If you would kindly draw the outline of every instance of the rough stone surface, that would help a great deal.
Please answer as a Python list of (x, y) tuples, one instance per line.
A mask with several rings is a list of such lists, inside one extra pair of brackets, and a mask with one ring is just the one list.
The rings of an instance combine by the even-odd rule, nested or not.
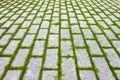
[(119, 6), (120, 0), (11, 0), (0, 0), (0, 80), (120, 80), (120, 4)]

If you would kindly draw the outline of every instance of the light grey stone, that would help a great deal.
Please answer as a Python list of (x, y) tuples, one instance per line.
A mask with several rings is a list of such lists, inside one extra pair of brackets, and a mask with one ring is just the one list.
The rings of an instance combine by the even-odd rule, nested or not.
[(31, 34), (27, 35), (26, 34), (26, 38), (25, 36), (23, 43), (22, 41), (22, 46), (25, 47), (30, 47), (32, 45), (35, 35), (29, 35)]
[(97, 80), (95, 76), (95, 73), (93, 71), (89, 70), (80, 70), (80, 76), (81, 80)]
[(9, 28), (10, 26), (13, 22), (14, 21), (9, 21), (5, 22), (5, 24), (1, 27), (4, 28)]
[(116, 52), (112, 49), (105, 49), (105, 52), (109, 60), (111, 65), (114, 67), (120, 67), (120, 59)]
[(23, 38), (24, 35), (26, 31), (26, 29), (19, 29), (14, 38), (18, 38), (16, 39), (20, 38), (18, 39)]
[(79, 21), (80, 20), (85, 20), (83, 15), (77, 15)]
[(61, 21), (61, 27), (64, 28), (68, 28), (68, 21)]
[(62, 79), (65, 80), (77, 80), (77, 77), (75, 68), (75, 64), (72, 58), (66, 59), (63, 58), (62, 61), (63, 62), (62, 65), (62, 74), (65, 76), (62, 76)]
[(47, 21), (43, 21), (41, 25), (41, 28), (48, 28), (49, 26), (49, 22)]
[(28, 68), (23, 79), (24, 80), (38, 80), (41, 69), (42, 63), (42, 59), (40, 58), (31, 58), (29, 64), (28, 63)]
[(26, 21), (22, 24), (21, 28), (28, 28), (30, 26), (31, 22), (32, 21)]
[(4, 34), (0, 40), (0, 46), (3, 46), (7, 44), (11, 37), (11, 35), (7, 34), (5, 36)]
[(97, 55), (98, 53), (98, 55), (101, 54), (102, 54), (102, 53), (98, 45), (95, 40), (87, 40), (87, 43), (89, 48), (91, 52), (91, 54)]
[(3, 80), (18, 80), (20, 76), (21, 71), (19, 70), (9, 70), (5, 76)]
[(97, 38), (100, 43), (101, 46), (105, 46), (106, 48), (106, 46), (110, 47), (111, 46), (109, 42), (104, 35), (97, 35)]
[(85, 38), (89, 39), (93, 38), (92, 39), (94, 38), (92, 33), (90, 29), (82, 29), (83, 33), (85, 37)]
[(16, 24), (18, 24), (23, 23), (23, 22), (25, 18), (18, 18), (15, 23)]
[(5, 31), (7, 29), (0, 29), (0, 36), (2, 36), (2, 35)]
[(27, 49), (20, 49), (17, 54), (12, 64), (13, 68), (14, 67), (24, 66), (24, 63), (29, 52), (29, 50)]
[(32, 20), (33, 19), (35, 15), (29, 15), (27, 18), (27, 20)]
[(62, 56), (73, 55), (72, 46), (71, 42), (69, 41), (61, 41), (61, 44)]
[(104, 31), (109, 39), (117, 39), (114, 34), (111, 30), (104, 30)]
[(119, 28), (116, 26), (111, 26), (111, 28), (115, 33), (119, 34), (120, 32), (120, 28)]
[[(107, 63), (104, 58), (99, 58), (101, 57), (97, 58), (93, 58), (96, 68), (98, 68), (99, 72), (97, 73), (100, 79), (101, 80), (115, 80), (115, 78), (113, 76), (111, 71), (110, 70), (109, 65), (108, 67)], [(106, 74), (107, 74), (107, 75), (106, 76)]]
[(16, 40), (12, 40), (8, 45), (4, 52), (2, 53), (5, 54), (14, 54), (15, 51), (18, 46), (18, 45), (20, 41)]
[(76, 47), (84, 47), (85, 46), (84, 41), (82, 35), (73, 35), (74, 45)]
[(88, 23), (92, 24), (96, 24), (95, 20), (92, 18), (87, 18), (88, 22)]
[(37, 33), (39, 26), (40, 25), (32, 25), (29, 30), (28, 33)]
[(88, 53), (85, 49), (76, 49), (76, 54), (77, 58), (78, 62), (77, 60), (79, 67), (85, 67), (83, 68), (87, 67), (91, 67), (91, 63), (89, 58)]
[(51, 25), (50, 32), (53, 33), (59, 33), (59, 27), (55, 25)]
[(38, 34), (37, 39), (46, 39), (48, 31), (48, 29), (40, 29), (39, 33)]
[(68, 19), (67, 15), (63, 14), (65, 15), (61, 15), (61, 19)]
[(48, 41), (48, 47), (58, 47), (58, 35), (50, 35)]
[(72, 33), (81, 33), (78, 25), (74, 25), (70, 28), (72, 29)]
[(6, 65), (7, 67), (8, 62), (9, 64), (10, 58), (6, 57), (0, 57), (0, 77), (4, 71), (5, 67)]
[(73, 24), (77, 23), (77, 19), (75, 18), (70, 18), (70, 23)]
[(119, 53), (120, 51), (120, 41), (112, 41), (112, 43), (114, 46), (118, 51)]
[(102, 33), (102, 32), (98, 26), (96, 25), (91, 25), (91, 29), (92, 29), (94, 33)]
[(35, 18), (33, 22), (33, 24), (40, 24), (41, 22), (41, 18)]
[(101, 28), (108, 28), (107, 24), (103, 21), (98, 21), (98, 23), (99, 23)]
[(70, 33), (69, 29), (61, 29), (61, 38), (64, 39), (70, 39)]
[(116, 76), (117, 74), (118, 79), (120, 79), (120, 70), (115, 70)]
[(57, 68), (58, 56), (57, 57), (58, 53), (58, 50), (56, 49), (47, 49), (46, 58), (45, 63), (45, 67), (48, 68)]
[(15, 32), (18, 27), (18, 25), (14, 25), (12, 26), (11, 26), (9, 30), (8, 29), (7, 33), (15, 33)]
[(39, 40), (35, 41), (35, 45), (34, 46), (32, 54), (33, 53), (32, 55), (42, 55), (44, 51), (44, 49), (45, 41), (37, 41)]
[(87, 21), (79, 21), (81, 29), (82, 28), (88, 28), (88, 26), (86, 22)]
[(44, 71), (43, 73), (42, 80), (54, 80), (55, 78), (56, 76), (56, 79), (58, 74), (57, 71), (52, 71), (54, 70), (50, 71)]

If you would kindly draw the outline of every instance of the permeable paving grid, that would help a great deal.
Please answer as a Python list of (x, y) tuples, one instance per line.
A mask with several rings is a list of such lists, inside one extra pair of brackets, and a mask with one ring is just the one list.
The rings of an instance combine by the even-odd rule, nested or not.
[(120, 0), (1, 0), (0, 3), (0, 80), (120, 80)]

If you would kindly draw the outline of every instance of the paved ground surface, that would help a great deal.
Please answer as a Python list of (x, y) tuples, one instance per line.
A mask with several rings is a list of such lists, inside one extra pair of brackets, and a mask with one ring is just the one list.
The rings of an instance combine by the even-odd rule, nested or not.
[(120, 0), (18, 0), (14, 1), (4, 0), (0, 2), (0, 80), (120, 80), (120, 4)]

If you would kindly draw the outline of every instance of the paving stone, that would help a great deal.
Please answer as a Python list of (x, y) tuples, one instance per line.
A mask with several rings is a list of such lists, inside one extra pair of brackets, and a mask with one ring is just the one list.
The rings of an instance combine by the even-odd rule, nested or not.
[(15, 33), (16, 29), (17, 31), (18, 25), (15, 25), (11, 26), (11, 28), (6, 32), (9, 33)]
[(84, 21), (79, 21), (80, 25), (80, 27), (84, 28), (88, 28), (88, 26), (86, 22)]
[(7, 29), (0, 29), (0, 36), (2, 36), (2, 35), (5, 31)]
[[(58, 51), (57, 49), (47, 49), (46, 58), (45, 62), (45, 66), (43, 67), (48, 68), (57, 68), (58, 56), (57, 57)], [(52, 63), (52, 64), (51, 65), (51, 63)]]
[(87, 17), (88, 23), (93, 24), (95, 24), (95, 22), (93, 18), (88, 18)]
[(8, 21), (1, 27), (4, 28), (9, 28), (10, 26), (13, 22), (14, 21)]
[(77, 15), (79, 21), (80, 20), (85, 20), (84, 16), (82, 15)]
[(68, 22), (66, 21), (61, 21), (61, 27), (64, 28), (68, 28)]
[(39, 26), (40, 25), (33, 25), (29, 28), (31, 29), (27, 32), (30, 33), (37, 33)]
[(120, 51), (120, 41), (112, 41), (112, 43), (114, 46), (118, 51), (119, 53)]
[(101, 25), (101, 28), (108, 28), (107, 24), (105, 22), (101, 21), (97, 22)]
[(80, 72), (80, 76), (81, 80), (97, 80), (95, 76), (95, 73), (93, 71), (89, 70), (81, 70)]
[(72, 33), (81, 33), (81, 32), (78, 25), (74, 25), (70, 28), (72, 29)]
[(74, 45), (76, 47), (84, 47), (85, 46), (84, 41), (82, 35), (73, 35)]
[(76, 49), (77, 61), (78, 59), (78, 65), (81, 67), (85, 67), (83, 68), (87, 67), (91, 67), (91, 63), (89, 58), (88, 53), (85, 49)]
[(17, 54), (12, 64), (13, 68), (14, 67), (24, 66), (24, 63), (26, 59), (29, 52), (29, 50), (27, 49), (20, 49)]
[(41, 22), (41, 18), (35, 18), (33, 22), (33, 24), (40, 24)]
[(64, 39), (70, 39), (70, 33), (69, 29), (61, 29), (61, 38)]
[[(21, 71), (19, 70), (9, 70), (6, 75), (4, 79), (5, 80), (18, 80), (20, 76)], [(12, 76), (12, 77), (11, 78), (11, 76)]]
[(96, 25), (92, 25), (91, 28), (92, 29), (94, 33), (102, 33), (102, 32), (98, 26)]
[(51, 25), (50, 32), (53, 33), (59, 33), (59, 27), (54, 25)]
[(24, 35), (26, 31), (26, 29), (19, 29), (14, 38), (18, 38), (16, 39), (20, 38), (18, 39), (23, 38)]
[(27, 18), (27, 20), (32, 20), (33, 19), (35, 15), (29, 15)]
[(71, 42), (69, 41), (61, 41), (61, 44), (62, 56), (73, 55), (72, 46)]
[[(101, 80), (115, 80), (115, 79), (112, 74), (112, 72), (111, 72), (109, 67), (106, 62), (104, 58), (93, 58), (96, 68), (100, 71), (97, 73), (100, 79)], [(106, 74), (107, 74), (107, 75), (106, 76)]]
[(117, 74), (118, 79), (120, 79), (120, 70), (115, 70), (116, 76)]
[(77, 80), (76, 72), (75, 67), (74, 60), (72, 58), (66, 59), (63, 58), (62, 61), (63, 61), (62, 66), (62, 74), (65, 76), (62, 76), (62, 79), (66, 80), (70, 80), (68, 79), (73, 80)]
[(52, 20), (52, 24), (56, 25), (56, 22), (58, 25), (59, 21), (59, 18), (57, 17), (53, 17)]
[(70, 22), (71, 24), (75, 24), (76, 23), (77, 25), (77, 19), (75, 18), (70, 18)]
[(119, 8), (120, 8), (118, 0), (105, 0), (101, 2), (101, 0), (59, 0), (45, 0), (47, 1), (41, 0), (25, 0), (13, 1), (7, 0), (9, 1), (0, 1), (0, 13), (1, 11), (0, 18), (0, 80), (19, 80), (19, 78), (25, 80), (71, 80), (119, 80), (120, 78), (120, 47), (120, 24), (119, 17), (120, 19), (120, 14)]
[(40, 29), (38, 34), (37, 39), (46, 39), (47, 35), (48, 29)]
[(9, 34), (2, 36), (2, 38), (0, 40), (0, 46), (2, 46), (6, 45), (11, 37), (11, 35), (7, 35)]
[(23, 47), (30, 47), (32, 45), (35, 35), (29, 35), (31, 34), (27, 35), (24, 39), (23, 43), (22, 44)]
[(6, 57), (2, 57), (4, 58), (0, 57), (0, 77), (4, 71), (5, 67), (5, 65), (6, 67), (9, 62), (10, 58)]
[(15, 22), (15, 24), (19, 24), (23, 22), (24, 20), (24, 18), (18, 18)]
[(85, 38), (89, 39), (93, 38), (92, 39), (94, 38), (92, 33), (90, 29), (82, 29), (82, 30), (84, 34)]
[(61, 15), (61, 19), (68, 19), (67, 15)]
[(28, 68), (24, 76), (23, 80), (36, 80), (37, 79), (38, 80), (40, 71), (41, 69), (42, 59), (40, 58), (31, 58), (29, 64), (28, 63)]
[(43, 73), (42, 80), (52, 80), (57, 79), (57, 71), (44, 71)]
[(20, 41), (16, 40), (12, 40), (8, 45), (6, 49), (4, 50), (3, 54), (13, 54), (18, 46), (18, 45)]
[(116, 26), (111, 26), (111, 28), (114, 32), (119, 34), (120, 32), (120, 28)]
[(58, 47), (58, 35), (50, 35), (48, 41), (48, 47)]
[(44, 53), (44, 49), (45, 41), (37, 41), (39, 40), (35, 41), (35, 45), (34, 46), (32, 54), (33, 52), (33, 55), (42, 55)]
[(111, 46), (109, 42), (104, 35), (97, 35), (97, 38), (101, 45), (102, 46), (106, 46), (110, 47)]
[(90, 50), (91, 54), (96, 55), (102, 54), (102, 53), (98, 45), (95, 40), (87, 40), (87, 43)]
[(112, 31), (108, 30), (104, 30), (104, 31), (109, 39), (116, 39), (116, 37)]
[(30, 26), (31, 22), (32, 21), (25, 21), (21, 27), (22, 28), (28, 28)]
[(48, 28), (49, 26), (49, 22), (47, 21), (43, 21), (41, 25), (41, 28)]
[(105, 49), (105, 52), (110, 62), (113, 67), (120, 67), (120, 59), (116, 52), (112, 49)]

